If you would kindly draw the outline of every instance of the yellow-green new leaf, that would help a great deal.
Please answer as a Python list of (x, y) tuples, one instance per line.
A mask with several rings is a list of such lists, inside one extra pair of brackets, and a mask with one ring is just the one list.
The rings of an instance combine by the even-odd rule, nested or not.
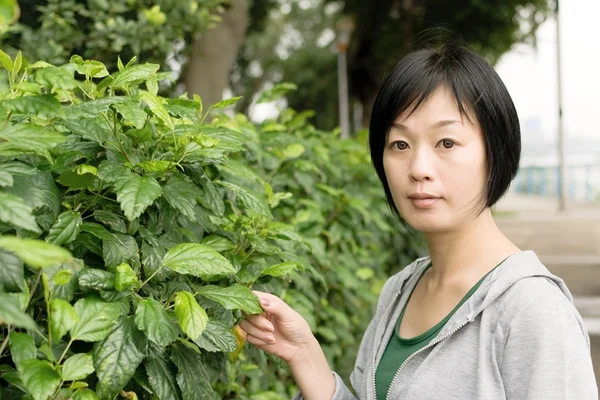
[(72, 256), (68, 250), (40, 240), (34, 239), (26, 239), (10, 236), (5, 236), (0, 238), (0, 248), (13, 253), (27, 264), (35, 268), (40, 268), (53, 265), (66, 263), (72, 260)]
[(126, 263), (121, 263), (116, 268), (115, 289), (118, 291), (122, 291), (130, 288), (135, 286), (139, 283), (137, 275), (130, 265)]
[(140, 96), (143, 101), (147, 103), (149, 107), (153, 114), (161, 120), (169, 129), (174, 130), (174, 124), (173, 120), (165, 107), (158, 96), (146, 91), (141, 91)]
[(284, 262), (274, 265), (270, 266), (264, 269), (261, 273), (263, 275), (267, 275), (276, 277), (284, 276), (299, 268), (299, 264), (292, 262)]
[(227, 287), (220, 287), (212, 285), (204, 286), (198, 289), (197, 294), (217, 302), (227, 309), (231, 310), (238, 309), (242, 310), (250, 314), (259, 314), (263, 312), (262, 308), (256, 295), (248, 288), (238, 284)]
[(79, 353), (81, 354), (75, 354), (65, 361), (62, 367), (62, 380), (67, 381), (80, 380), (85, 378), (94, 371), (93, 360), (92, 356), (89, 354)]
[(205, 311), (197, 302), (193, 295), (188, 292), (176, 292), (175, 305), (174, 306), (176, 317), (183, 331), (193, 340), (195, 340), (199, 338), (205, 330), (208, 323), (208, 317)]
[(71, 304), (64, 300), (58, 299), (53, 299), (50, 303), (50, 320), (49, 325), (52, 340), (56, 343), (79, 321), (79, 316)]
[(18, 368), (22, 362), (32, 359), (35, 359), (37, 355), (37, 349), (34, 341), (32, 337), (25, 333), (18, 333), (14, 331), (10, 333), (9, 338), (10, 351), (13, 361)]
[(28, 392), (33, 396), (34, 400), (46, 400), (53, 395), (61, 382), (61, 378), (59, 374), (48, 361), (32, 359), (21, 363), (19, 370), (20, 376), (23, 383)]
[(232, 264), (224, 257), (219, 253), (210, 247), (205, 245), (192, 243), (182, 243), (169, 250), (163, 259), (163, 265), (172, 270), (178, 273), (196, 276), (205, 279), (211, 279), (217, 276), (223, 276), (237, 272)]
[[(138, 328), (146, 333), (149, 340), (163, 347), (165, 347), (176, 340), (179, 334), (177, 327), (173, 319), (164, 308), (162, 304), (153, 299), (147, 299), (140, 302), (137, 307), (134, 320)], [(177, 304), (175, 307), (177, 313)]]

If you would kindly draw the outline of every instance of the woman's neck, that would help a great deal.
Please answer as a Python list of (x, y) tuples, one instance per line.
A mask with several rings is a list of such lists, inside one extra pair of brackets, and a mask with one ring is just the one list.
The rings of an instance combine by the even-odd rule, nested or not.
[(492, 216), (489, 207), (481, 214), (469, 223), (453, 231), (431, 233), (425, 234), (427, 241), (432, 264), (429, 282), (433, 289), (449, 285), (468, 286), (477, 281), (489, 271), (510, 255), (520, 251), (498, 228)]

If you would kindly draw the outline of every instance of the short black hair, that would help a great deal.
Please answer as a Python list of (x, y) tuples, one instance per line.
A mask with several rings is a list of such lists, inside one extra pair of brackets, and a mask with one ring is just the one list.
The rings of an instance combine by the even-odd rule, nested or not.
[(494, 69), (480, 56), (463, 46), (455, 44), (445, 44), (438, 48), (426, 48), (414, 51), (402, 58), (380, 88), (373, 106), (369, 128), (369, 143), (372, 163), (384, 187), (388, 204), (393, 212), (403, 221), (402, 217), (394, 203), (385, 174), (383, 163), (383, 154), (390, 128), (397, 117), (410, 107), (412, 113), (439, 87), (447, 87), (456, 99), (459, 110), (466, 117), (475, 116), (481, 128), (485, 142), (488, 172), (488, 181), (485, 199), (479, 212), (494, 205), (507, 191), (518, 170), (521, 150), (521, 142), (519, 121), (516, 109), (506, 87)]

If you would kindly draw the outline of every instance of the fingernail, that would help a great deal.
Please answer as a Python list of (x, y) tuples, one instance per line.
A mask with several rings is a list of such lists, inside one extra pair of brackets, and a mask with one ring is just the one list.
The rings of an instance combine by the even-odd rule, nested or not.
[(267, 299), (263, 298), (260, 301), (261, 304), (266, 307), (270, 305), (269, 301)]

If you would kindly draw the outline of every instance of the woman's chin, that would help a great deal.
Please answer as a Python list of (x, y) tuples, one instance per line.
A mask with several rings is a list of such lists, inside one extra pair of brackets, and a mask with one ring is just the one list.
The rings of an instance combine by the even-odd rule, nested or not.
[(435, 233), (439, 232), (446, 231), (451, 227), (450, 221), (446, 221), (438, 215), (424, 215), (414, 216), (410, 215), (404, 217), (405, 221), (414, 229), (421, 232), (426, 233)]

